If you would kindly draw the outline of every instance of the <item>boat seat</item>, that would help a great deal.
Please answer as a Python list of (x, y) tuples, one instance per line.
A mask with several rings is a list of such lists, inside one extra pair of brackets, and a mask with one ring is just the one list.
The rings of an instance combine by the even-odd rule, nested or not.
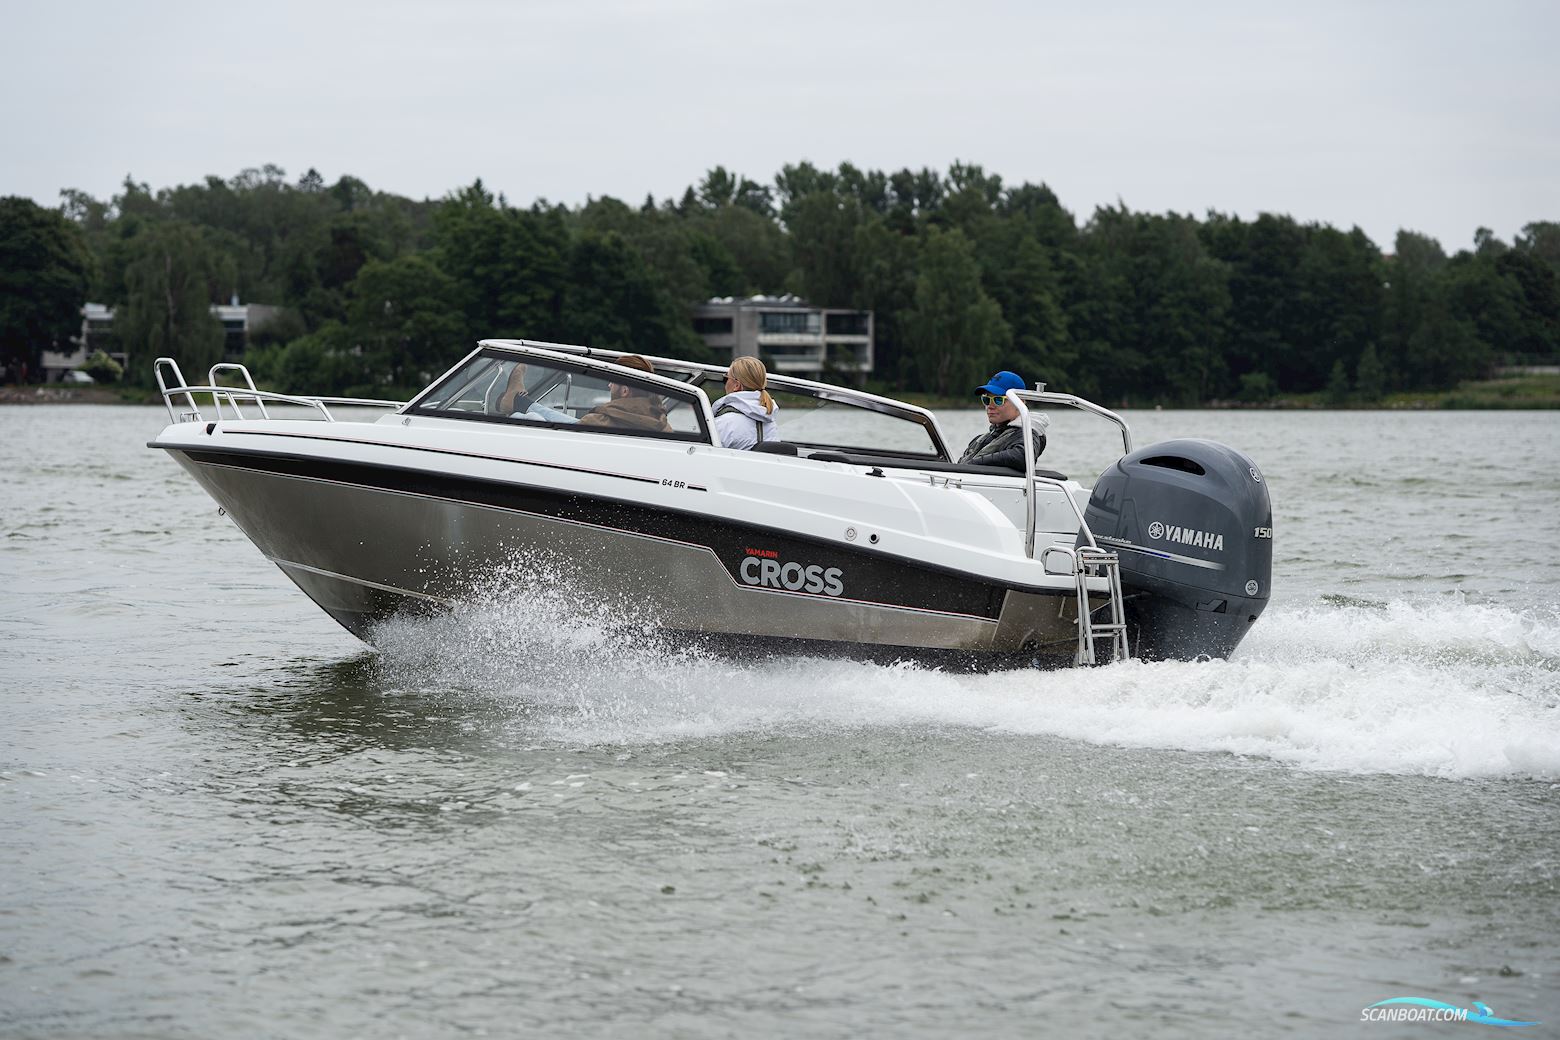
[(750, 450), (763, 453), (792, 456), (798, 456), (800, 452), (797, 445), (781, 441), (766, 441), (753, 446)]

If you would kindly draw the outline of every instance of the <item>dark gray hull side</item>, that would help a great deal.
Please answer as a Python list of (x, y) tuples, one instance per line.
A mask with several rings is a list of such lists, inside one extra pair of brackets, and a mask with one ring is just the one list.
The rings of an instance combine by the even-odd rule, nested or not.
[[(331, 616), (359, 637), (368, 637), (374, 624), (392, 615), (445, 608), (505, 588), (521, 594), (529, 582), (548, 582), (580, 600), (603, 601), (666, 629), (716, 635), (984, 654), (1037, 654), (1071, 658), (1076, 638), (1073, 594), (997, 588), (988, 615), (873, 601), (876, 590), (867, 587), (836, 597), (754, 587), (735, 581), (729, 562), (730, 546), (714, 546), (514, 508), (376, 486), (197, 459), (180, 450), (171, 451), (264, 554)], [(924, 584), (929, 597), (958, 578), (891, 560), (893, 593)], [(746, 539), (761, 544), (773, 534), (754, 530)]]

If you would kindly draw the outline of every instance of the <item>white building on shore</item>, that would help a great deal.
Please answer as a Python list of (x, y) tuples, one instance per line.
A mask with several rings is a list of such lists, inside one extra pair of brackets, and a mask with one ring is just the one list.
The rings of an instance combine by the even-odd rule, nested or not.
[[(82, 320), (80, 333), (67, 343), (57, 345), (60, 349), (41, 351), (42, 374), (44, 382), (59, 382), (99, 349), (122, 365), (128, 364), (128, 355), (114, 329), (115, 310), (102, 304), (89, 302), (81, 308)], [(272, 305), (238, 303), (236, 296), (229, 305), (211, 305), (210, 312), (224, 325), (224, 356), (225, 360), (238, 360), (248, 347), (250, 335), (274, 317), (279, 308)]]
[(693, 319), (695, 330), (722, 365), (740, 356), (760, 356), (774, 372), (811, 378), (823, 376), (862, 378), (873, 369), (873, 311), (815, 307), (795, 296), (759, 296), (713, 298), (695, 308)]

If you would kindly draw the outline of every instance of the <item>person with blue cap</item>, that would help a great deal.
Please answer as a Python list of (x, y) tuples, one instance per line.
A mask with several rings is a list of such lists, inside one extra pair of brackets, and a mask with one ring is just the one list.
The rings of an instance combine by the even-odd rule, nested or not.
[[(1026, 385), (1023, 379), (1014, 372), (1004, 370), (996, 373), (988, 383), (976, 389), (985, 407), (989, 430), (973, 439), (958, 461), (962, 464), (1002, 467), (1024, 472), (1025, 456), (1018, 407), (1006, 397), (1010, 391), (1024, 389)], [(1034, 455), (1038, 459), (1047, 444), (1043, 428), (1049, 423), (1043, 415), (1035, 414)]]

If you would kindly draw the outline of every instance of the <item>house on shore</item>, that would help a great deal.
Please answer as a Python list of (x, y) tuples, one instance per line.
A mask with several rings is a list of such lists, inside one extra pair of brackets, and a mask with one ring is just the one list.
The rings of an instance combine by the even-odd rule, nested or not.
[(873, 370), (873, 311), (816, 307), (793, 295), (738, 297), (712, 298), (694, 309), (693, 326), (720, 364), (728, 364), (738, 356), (759, 356), (773, 372), (807, 378), (841, 378), (859, 382)]
[[(99, 303), (87, 302), (81, 309), (82, 320), (79, 334), (68, 341), (41, 352), (41, 373), (45, 382), (58, 382), (100, 350), (122, 365), (128, 365), (128, 355), (114, 329), (114, 309)], [(236, 295), (228, 305), (212, 305), (210, 311), (222, 324), (224, 331), (224, 361), (238, 361), (249, 346), (250, 336), (274, 317), (281, 308), (263, 304), (240, 304)]]

